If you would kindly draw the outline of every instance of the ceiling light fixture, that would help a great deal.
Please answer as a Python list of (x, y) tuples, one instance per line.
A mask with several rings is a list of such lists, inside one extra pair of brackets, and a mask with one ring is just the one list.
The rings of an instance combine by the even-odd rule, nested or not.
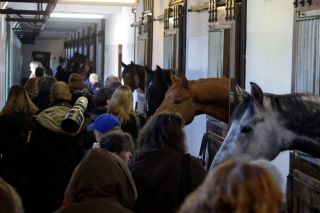
[(53, 12), (55, 13), (51, 13), (50, 17), (57, 18), (73, 18), (90, 19), (103, 19), (104, 17), (104, 15), (98, 14), (81, 13), (63, 13)]

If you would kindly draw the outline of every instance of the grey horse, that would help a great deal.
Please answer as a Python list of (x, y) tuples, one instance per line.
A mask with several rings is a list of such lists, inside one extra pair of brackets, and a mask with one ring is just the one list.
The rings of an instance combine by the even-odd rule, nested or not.
[(284, 95), (264, 94), (259, 86), (255, 83), (251, 83), (251, 95), (240, 88), (238, 92), (241, 98), (241, 102), (234, 111), (231, 125), (227, 135), (222, 145), (211, 164), (211, 168), (226, 160), (233, 159), (253, 160), (262, 158), (272, 160), (282, 151), (287, 150), (299, 150), (319, 158), (320, 154), (320, 96), (301, 94), (290, 94)]

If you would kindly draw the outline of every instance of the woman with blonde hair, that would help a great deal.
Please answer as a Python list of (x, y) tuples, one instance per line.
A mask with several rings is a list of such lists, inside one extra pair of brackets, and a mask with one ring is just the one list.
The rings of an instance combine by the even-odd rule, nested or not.
[(250, 162), (237, 162), (229, 161), (219, 165), (210, 173), (203, 184), (186, 199), (179, 212), (182, 213), (223, 213), (227, 212), (234, 213), (278, 213), (281, 207), (283, 196), (279, 186), (276, 182), (272, 174), (262, 167)]
[(25, 88), (21, 86), (15, 85), (10, 88), (8, 99), (4, 106), (0, 112), (0, 152), (2, 156), (0, 163), (0, 176), (3, 178), (9, 183), (15, 187), (22, 198), (28, 182), (25, 177), (25, 172), (26, 165), (25, 156), (27, 156), (27, 144), (28, 134), (32, 121), (33, 116), (38, 110), (35, 104), (31, 101)]
[(115, 90), (111, 98), (110, 104), (108, 109), (108, 113), (111, 114), (115, 115), (119, 120), (121, 124), (121, 128), (124, 132), (128, 132), (135, 139), (137, 139), (139, 130), (140, 128), (140, 123), (138, 118), (136, 114), (133, 110), (133, 98), (131, 89), (127, 86), (121, 86)]

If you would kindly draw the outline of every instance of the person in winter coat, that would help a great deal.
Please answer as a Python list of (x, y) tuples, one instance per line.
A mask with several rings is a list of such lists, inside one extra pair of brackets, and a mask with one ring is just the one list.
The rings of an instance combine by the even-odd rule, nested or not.
[(35, 124), (32, 129), (30, 144), (30, 154), (29, 175), (32, 182), (32, 191), (30, 196), (31, 200), (30, 207), (26, 209), (26, 213), (32, 213), (36, 212), (47, 213), (52, 212), (60, 207), (63, 200), (64, 192), (73, 171), (83, 157), (87, 147), (92, 147), (90, 145), (86, 146), (86, 143), (90, 143), (93, 139), (86, 133), (86, 119), (79, 119), (80, 122), (77, 130), (73, 132), (65, 131), (61, 126), (62, 121), (72, 107), (70, 103), (71, 95), (68, 85), (64, 82), (55, 82), (51, 88), (51, 97), (53, 101), (47, 108), (37, 115)]
[(138, 198), (134, 210), (138, 213), (157, 212), (161, 213), (165, 212), (168, 213), (177, 211), (180, 205), (186, 196), (202, 183), (205, 177), (206, 173), (200, 161), (189, 154), (185, 154), (185, 150), (184, 122), (180, 115), (169, 113), (159, 113), (150, 119), (141, 131), (137, 141), (140, 146), (129, 163), (129, 167), (137, 187), (138, 193)]
[(39, 109), (39, 111), (41, 111), (47, 107), (50, 103), (50, 94), (51, 86), (57, 81), (54, 77), (50, 76), (45, 76), (41, 78), (40, 78), (38, 82), (38, 88), (39, 92), (36, 97), (35, 96), (32, 100), (36, 105)]
[(56, 213), (131, 213), (137, 196), (137, 192), (130, 172), (124, 162), (114, 154), (103, 149), (91, 149), (74, 171), (65, 193), (67, 206), (58, 210)]
[(15, 188), (24, 201), (26, 201), (28, 197), (27, 192), (27, 188), (30, 187), (30, 182), (26, 177), (26, 157), (28, 154), (28, 145), (27, 141), (29, 128), (32, 118), (38, 109), (29, 97), (25, 88), (16, 84), (10, 88), (7, 102), (5, 104), (0, 113), (0, 152), (1, 156), (0, 163), (0, 176)]

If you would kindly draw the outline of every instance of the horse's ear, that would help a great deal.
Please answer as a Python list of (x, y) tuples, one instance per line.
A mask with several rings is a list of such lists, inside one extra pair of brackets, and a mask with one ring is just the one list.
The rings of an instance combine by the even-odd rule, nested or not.
[(162, 70), (160, 66), (156, 65), (156, 69), (157, 71), (161, 71)]
[(121, 64), (124, 69), (126, 66), (126, 64), (125, 63), (121, 61)]
[(263, 93), (260, 87), (255, 83), (254, 82), (250, 82), (251, 88), (251, 94), (253, 97), (255, 102), (259, 104), (261, 106), (263, 106)]
[(182, 75), (182, 86), (186, 88), (188, 88), (188, 81), (186, 77), (184, 76), (186, 75)]
[(172, 84), (173, 84), (181, 80), (180, 77), (179, 77), (176, 75), (172, 73), (170, 73), (170, 78), (172, 82)]
[(146, 66), (144, 66), (147, 73), (149, 74), (153, 71), (150, 69)]
[(132, 60), (131, 63), (131, 65), (134, 65), (135, 64)]
[(249, 95), (243, 88), (242, 88), (236, 83), (234, 82), (235, 95), (234, 100), (237, 103), (241, 102), (244, 99), (250, 96)]

